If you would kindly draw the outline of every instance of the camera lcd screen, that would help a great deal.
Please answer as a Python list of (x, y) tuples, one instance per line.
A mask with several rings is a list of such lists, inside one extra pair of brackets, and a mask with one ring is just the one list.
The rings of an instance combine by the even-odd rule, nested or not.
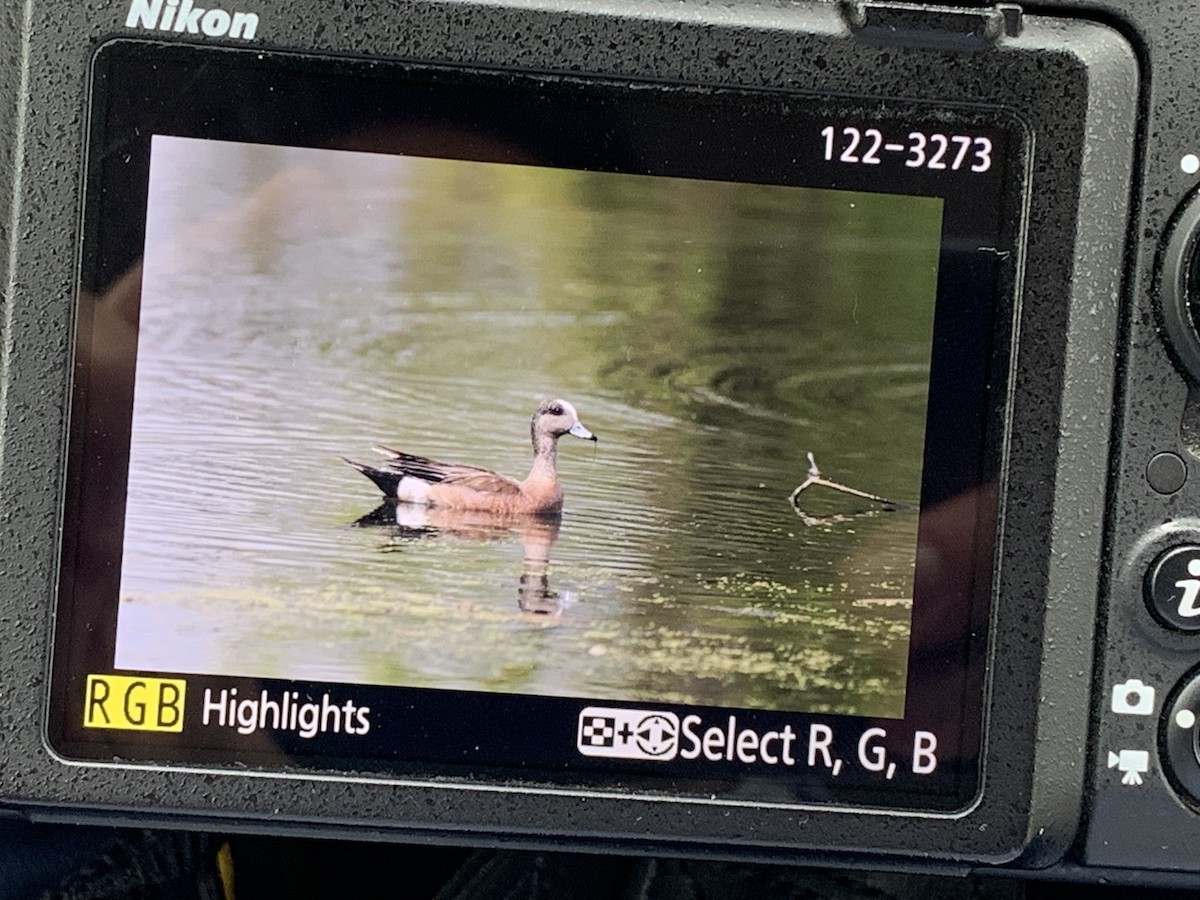
[[(153, 138), (115, 664), (119, 669), (184, 672), (903, 717), (942, 202), (937, 199), (161, 137)], [(467, 462), (520, 480), (552, 458), (562, 504), (544, 508), (537, 492), (454, 467)], [(788, 499), (806, 477), (808, 452), (834, 476), (886, 498), (882, 502), (817, 484)], [(530, 432), (558, 418), (590, 428), (596, 444), (546, 430), (536, 454)], [(429, 472), (371, 449), (381, 443), (448, 463)], [(530, 419), (539, 404), (562, 396), (577, 412)], [(371, 464), (378, 486), (338, 458)], [(892, 285), (878, 301), (858, 298), (884, 279)], [(186, 488), (162, 473), (194, 471)]]
[(50, 741), (69, 757), (445, 777), (768, 799), (953, 810), (971, 799), (976, 776), (1019, 189), (1019, 133), (991, 116), (717, 88), (655, 86), (111, 44), (97, 57)]

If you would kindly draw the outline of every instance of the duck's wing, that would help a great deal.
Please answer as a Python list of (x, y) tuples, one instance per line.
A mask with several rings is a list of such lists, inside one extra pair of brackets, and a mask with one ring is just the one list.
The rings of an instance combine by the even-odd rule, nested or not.
[(448, 475), (442, 483), (484, 494), (495, 495), (521, 495), (521, 485), (513, 479), (490, 471), (481, 469), (469, 471), (472, 467), (461, 467), (464, 471)]
[(498, 495), (519, 495), (521, 491), (520, 483), (513, 479), (484, 468), (469, 465), (443, 462), (395, 450), (387, 447), (377, 446), (375, 450), (386, 457), (386, 461), (376, 468), (344, 460), (375, 483), (387, 496), (395, 497), (400, 483), (406, 477), (415, 478), (428, 484), (439, 484), (461, 488), (474, 492)]
[(441, 462), (428, 458), (406, 453), (382, 446), (372, 448), (387, 457), (387, 462), (380, 468), (401, 476), (411, 476), (430, 483), (438, 483), (450, 480), (456, 481), (474, 476), (489, 476), (497, 478), (504, 478), (489, 470), (479, 467), (462, 464)]
[(383, 467), (402, 476), (412, 476), (431, 484), (460, 488), (484, 494), (519, 495), (521, 491), (520, 485), (516, 480), (484, 468), (462, 464), (444, 463), (417, 456), (391, 451), (395, 454)]

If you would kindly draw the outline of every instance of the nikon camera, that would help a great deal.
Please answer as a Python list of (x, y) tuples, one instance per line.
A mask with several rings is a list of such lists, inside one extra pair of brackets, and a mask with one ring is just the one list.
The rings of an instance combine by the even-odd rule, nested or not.
[(0, 15), (0, 807), (25, 818), (863, 865), (940, 872), (1016, 869), (1060, 877), (1187, 883), (1200, 872), (1200, 234), (1200, 20), (1179, 4), (1078, 0), (1025, 4), (504, 0), (319, 3), (275, 0), (8, 0)]

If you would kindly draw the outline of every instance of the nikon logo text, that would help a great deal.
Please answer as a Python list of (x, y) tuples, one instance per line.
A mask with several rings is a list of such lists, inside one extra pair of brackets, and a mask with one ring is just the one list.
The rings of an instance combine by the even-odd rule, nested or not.
[(239, 12), (230, 13), (221, 9), (207, 9), (194, 5), (192, 0), (132, 0), (126, 20), (126, 27), (184, 34), (203, 34), (209, 37), (227, 37), (252, 40), (255, 36), (259, 22), (258, 14)]

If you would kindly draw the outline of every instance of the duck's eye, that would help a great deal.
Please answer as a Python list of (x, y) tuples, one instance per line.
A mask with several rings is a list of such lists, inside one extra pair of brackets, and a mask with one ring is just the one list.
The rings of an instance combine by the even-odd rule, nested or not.
[(547, 409), (547, 413), (554, 416), (558, 416), (563, 415), (564, 411), (562, 406), (558, 404), (553, 404)]

